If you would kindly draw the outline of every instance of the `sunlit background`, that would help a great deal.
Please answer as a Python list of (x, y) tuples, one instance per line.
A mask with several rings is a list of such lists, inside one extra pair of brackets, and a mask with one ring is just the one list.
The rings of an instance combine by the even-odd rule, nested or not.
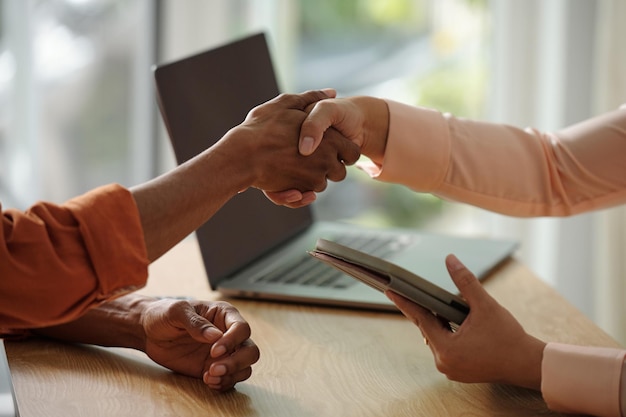
[[(389, 98), (411, 104), (435, 108), (459, 116), (554, 130), (626, 103), (625, 1), (609, 0), (315, 0), (0, 0), (0, 197), (3, 207), (26, 208), (39, 199), (61, 202), (98, 185), (115, 182), (131, 187), (173, 167), (174, 159), (155, 104), (151, 66), (171, 61), (259, 31), (267, 33), (282, 91), (291, 92), (334, 86), (341, 96), (363, 94)], [(512, 237), (523, 242), (517, 257), (620, 341), (625, 342), (626, 310), (620, 298), (626, 293), (626, 267), (620, 242), (626, 241), (626, 217), (620, 208), (567, 219), (513, 219), (410, 191), (403, 187), (374, 182), (352, 167), (346, 181), (331, 185), (314, 206), (319, 218), (340, 219), (371, 225), (393, 225), (456, 234)]]

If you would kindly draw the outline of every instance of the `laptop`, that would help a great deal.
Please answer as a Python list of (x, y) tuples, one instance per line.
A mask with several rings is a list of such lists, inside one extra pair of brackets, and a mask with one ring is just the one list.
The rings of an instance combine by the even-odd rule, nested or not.
[(19, 416), (16, 399), (13, 387), (10, 370), (4, 346), (4, 340), (0, 339), (0, 417), (17, 417)]
[[(419, 275), (450, 292), (458, 293), (445, 268), (444, 259), (447, 254), (454, 253), (479, 277), (483, 278), (513, 253), (517, 245), (514, 241), (468, 238), (424, 233), (410, 229), (369, 229), (349, 223), (316, 221), (312, 206), (295, 209), (274, 205), (259, 190), (249, 189), (230, 200), (206, 223), (195, 231), (211, 288), (226, 296), (372, 309), (398, 311), (384, 295), (364, 284), (310, 257), (306, 252), (313, 249), (318, 238), (330, 240), (385, 259)], [(154, 73), (159, 107), (178, 163), (183, 163), (212, 145), (230, 129), (243, 121), (250, 109), (278, 95), (279, 90), (265, 34), (257, 33), (182, 59), (154, 67)]]

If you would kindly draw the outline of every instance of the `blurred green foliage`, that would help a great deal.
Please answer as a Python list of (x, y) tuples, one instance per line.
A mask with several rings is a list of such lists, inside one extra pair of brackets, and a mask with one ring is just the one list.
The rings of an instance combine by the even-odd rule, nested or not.
[[(399, 35), (406, 37), (428, 36), (434, 53), (429, 71), (420, 73), (406, 79), (405, 96), (413, 97), (411, 104), (432, 108), (461, 117), (479, 118), (484, 112), (487, 72), (484, 56), (476, 56), (476, 50), (465, 44), (466, 39), (458, 35), (457, 43), (452, 45), (452, 52), (437, 53), (437, 41), (448, 41), (446, 32), (436, 33), (432, 26), (432, 10), (435, 0), (300, 0), (301, 32), (304, 37), (341, 40), (358, 38), (363, 45), (369, 40)], [(363, 186), (367, 208), (351, 220), (364, 224), (381, 226), (420, 227), (442, 213), (447, 203), (432, 195), (415, 192), (403, 186), (374, 181), (355, 167), (349, 167), (350, 186)], [(486, 11), (486, 0), (457, 0), (459, 4), (480, 14)]]
[(437, 109), (443, 112), (447, 112), (459, 117), (472, 118), (478, 118), (484, 114), (486, 82), (486, 69), (484, 65), (470, 65), (466, 63), (456, 63), (453, 65), (441, 67), (420, 79), (414, 80), (412, 86), (415, 90), (418, 98), (415, 103), (417, 105)]
[(409, 27), (413, 28), (427, 23), (426, 7), (428, 0), (300, 0), (301, 28), (302, 33), (318, 35), (330, 32), (340, 32), (344, 33), (353, 31), (369, 32), (383, 29)]

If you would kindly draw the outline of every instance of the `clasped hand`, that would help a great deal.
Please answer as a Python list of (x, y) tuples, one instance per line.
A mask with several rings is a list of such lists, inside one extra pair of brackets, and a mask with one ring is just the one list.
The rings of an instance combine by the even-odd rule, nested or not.
[(249, 325), (243, 318), (235, 307), (225, 302), (187, 301), (165, 299), (150, 303), (142, 315), (141, 324), (145, 331), (145, 353), (154, 361), (176, 372), (193, 377), (201, 378), (209, 388), (219, 391), (224, 391), (232, 388), (238, 382), (248, 379), (252, 372), (251, 367), (259, 358), (259, 349), (250, 338), (251, 330)]

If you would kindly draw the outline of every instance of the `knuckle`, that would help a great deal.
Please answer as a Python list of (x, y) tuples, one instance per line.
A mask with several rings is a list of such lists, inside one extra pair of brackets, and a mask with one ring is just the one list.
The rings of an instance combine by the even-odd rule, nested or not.
[(171, 316), (177, 317), (179, 318), (184, 317), (189, 314), (189, 310), (191, 305), (188, 301), (182, 300), (175, 300), (170, 302), (169, 307), (167, 307), (166, 300), (163, 300), (164, 305)]
[(263, 116), (265, 109), (263, 105), (261, 105), (253, 108), (248, 112), (247, 119), (254, 119)]
[(455, 368), (455, 363), (456, 359), (454, 355), (447, 349), (444, 348), (437, 351), (436, 360), (435, 359), (437, 369), (443, 374), (448, 375), (452, 373)]
[(200, 328), (206, 325), (206, 322), (204, 318), (198, 315), (193, 315), (189, 317), (189, 323), (192, 327), (196, 328)]
[(241, 329), (242, 334), (243, 338), (248, 339), (250, 338), (252, 333), (250, 325), (247, 322), (243, 321), (238, 324), (238, 325)]
[(254, 347), (254, 353), (252, 363), (257, 363), (260, 359), (260, 350), (255, 344)]
[(252, 374), (252, 369), (253, 368), (249, 367), (244, 370), (243, 370), (241, 374), (240, 381), (243, 381), (249, 379)]
[(325, 178), (319, 180), (314, 183), (313, 191), (318, 192), (323, 192), (327, 187), (327, 179)]
[(342, 181), (347, 176), (347, 172), (345, 166), (342, 165), (344, 164), (340, 164), (340, 166), (330, 172), (328, 178), (332, 181), (339, 182), (337, 181)]
[(352, 143), (353, 146), (350, 147), (344, 158), (344, 163), (347, 165), (352, 165), (356, 163), (360, 157), (361, 153), (359, 147), (355, 144)]
[(347, 171), (345, 167), (345, 166), (342, 165), (339, 171), (338, 181), (340, 181), (344, 180), (347, 176)]
[(237, 312), (239, 311), (231, 304), (225, 301), (224, 301), (219, 300), (214, 302), (214, 305), (220, 309), (230, 312), (230, 311)]
[(450, 367), (449, 364), (440, 358), (436, 361), (436, 367), (439, 372), (445, 375), (450, 379), (450, 377), (452, 374), (453, 368)]
[(454, 279), (459, 286), (467, 287), (468, 286), (472, 285), (476, 282), (476, 278), (472, 272), (465, 268), (463, 268), (455, 273), (454, 275)]

